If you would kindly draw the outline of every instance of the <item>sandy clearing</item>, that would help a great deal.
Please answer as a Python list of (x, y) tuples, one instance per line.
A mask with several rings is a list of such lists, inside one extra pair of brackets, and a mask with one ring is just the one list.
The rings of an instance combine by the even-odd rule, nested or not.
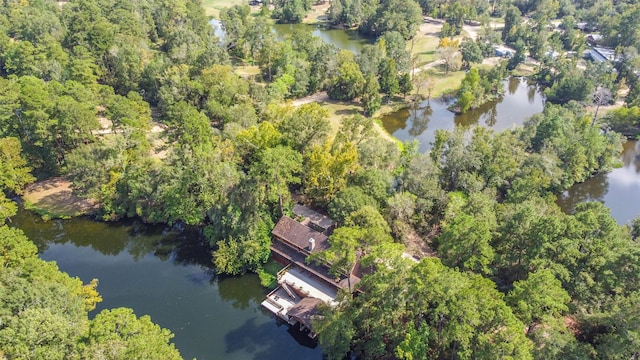
[(22, 197), (29, 207), (39, 212), (55, 217), (62, 217), (84, 215), (94, 213), (99, 207), (96, 201), (82, 198), (74, 194), (72, 184), (69, 180), (62, 177), (55, 177), (29, 185), (26, 189)]

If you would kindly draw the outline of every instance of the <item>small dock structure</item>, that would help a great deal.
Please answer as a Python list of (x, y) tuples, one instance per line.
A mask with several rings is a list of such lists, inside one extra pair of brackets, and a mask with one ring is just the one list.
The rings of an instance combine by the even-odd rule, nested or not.
[(267, 295), (266, 299), (262, 302), (262, 306), (287, 323), (292, 326), (299, 326), (300, 330), (305, 331), (309, 331), (309, 336), (315, 338), (316, 334), (311, 330), (311, 321), (319, 315), (318, 305), (323, 304), (330, 306), (337, 305), (336, 299), (337, 293), (337, 289), (327, 284), (324, 284), (316, 278), (314, 274), (299, 268), (292, 264), (285, 267), (278, 274), (278, 287)]
[(312, 339), (316, 336), (311, 327), (312, 320), (319, 315), (318, 307), (323, 304), (327, 306), (337, 306), (336, 298), (340, 289), (347, 289), (352, 292), (362, 276), (356, 271), (348, 275), (335, 277), (330, 274), (326, 265), (310, 264), (306, 262), (307, 257), (316, 252), (329, 248), (328, 238), (335, 226), (335, 222), (326, 216), (300, 205), (295, 205), (294, 212), (298, 221), (284, 215), (278, 222), (272, 231), (273, 235), (271, 249), (273, 259), (283, 264), (284, 268), (277, 273), (278, 287), (267, 295), (266, 299), (262, 302), (262, 306), (287, 323), (292, 326), (297, 326), (303, 331), (307, 332)]

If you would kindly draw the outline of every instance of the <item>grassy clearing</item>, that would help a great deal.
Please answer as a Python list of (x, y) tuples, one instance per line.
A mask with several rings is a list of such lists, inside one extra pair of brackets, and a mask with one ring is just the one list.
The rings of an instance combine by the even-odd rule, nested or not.
[[(465, 71), (458, 71), (446, 73), (442, 68), (442, 65), (428, 70), (429, 77), (433, 80), (433, 89), (431, 92), (431, 98), (436, 98), (446, 94), (450, 94), (457, 91), (463, 79), (466, 74)], [(425, 88), (418, 94), (427, 99), (428, 95), (428, 89)]]
[(312, 24), (321, 23), (326, 21), (326, 16), (330, 7), (330, 3), (326, 1), (326, 3), (318, 5), (314, 5), (302, 22)]
[(426, 31), (429, 30), (434, 30), (430, 28), (425, 30), (423, 26), (416, 36), (412, 40), (407, 42), (407, 49), (416, 60), (415, 63), (415, 67), (419, 67), (438, 59), (436, 51), (440, 39), (431, 32)]
[(244, 78), (248, 78), (259, 75), (260, 74), (260, 70), (259, 66), (247, 65), (245, 65), (241, 66), (234, 66), (235, 73)]
[(204, 9), (207, 16), (212, 16), (218, 19), (220, 12), (220, 10), (238, 5), (248, 4), (247, 0), (203, 0), (202, 4)]

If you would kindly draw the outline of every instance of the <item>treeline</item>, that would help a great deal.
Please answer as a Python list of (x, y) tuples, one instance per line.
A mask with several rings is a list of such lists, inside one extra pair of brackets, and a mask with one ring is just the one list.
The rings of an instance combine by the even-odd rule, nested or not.
[[(219, 272), (233, 274), (259, 270), (269, 256), (270, 232), (279, 217), (290, 212), (293, 191), (309, 203), (324, 208), (341, 225), (330, 238), (332, 248), (315, 256), (317, 261), (330, 263), (334, 273), (345, 273), (360, 256), (365, 267), (378, 270), (361, 281), (362, 294), (326, 311), (324, 320), (317, 324), (322, 345), (329, 357), (341, 357), (348, 350), (369, 358), (517, 357), (612, 357), (613, 351), (631, 357), (637, 286), (637, 248), (626, 228), (619, 227), (600, 204), (581, 204), (571, 216), (561, 213), (553, 202), (554, 194), (611, 167), (620, 149), (620, 136), (600, 128), (575, 102), (549, 107), (518, 129), (495, 134), (483, 128), (438, 133), (430, 154), (418, 154), (416, 144), (397, 145), (378, 134), (373, 119), (355, 115), (332, 126), (326, 110), (316, 104), (285, 106), (281, 100), (325, 89), (335, 99), (361, 99), (370, 114), (380, 104), (380, 91), (389, 97), (410, 90), (407, 72), (410, 65), (403, 30), (386, 28), (377, 43), (364, 48), (360, 56), (337, 51), (306, 32), (277, 43), (264, 16), (251, 16), (245, 7), (235, 7), (221, 13), (225, 39), (216, 39), (197, 1), (71, 1), (65, 4), (42, 0), (5, 3), (0, 14), (0, 147), (6, 159), (2, 164), (3, 190), (17, 193), (32, 179), (25, 164), (32, 164), (35, 175), (67, 174), (80, 194), (100, 202), (100, 218), (107, 220), (137, 216), (148, 222), (184, 223), (201, 226), (214, 248), (213, 261)], [(86, 311), (74, 313), (82, 327), (54, 331), (64, 337), (62, 355), (127, 350), (121, 337), (96, 335), (94, 341), (86, 330)], [(484, 79), (471, 70), (463, 92), (484, 96), (495, 92), (497, 75)], [(441, 257), (412, 265), (399, 257), (406, 247), (426, 245)], [(236, 75), (230, 59), (258, 64), (263, 84)], [(398, 24), (410, 18), (401, 13), (414, 2), (376, 2), (375, 14), (397, 14)], [(3, 350), (8, 357), (21, 357), (23, 337), (10, 335), (17, 346)], [(150, 325), (154, 339), (165, 345), (169, 335)], [(9, 217), (15, 204), (0, 198), (1, 214)], [(6, 325), (4, 319), (0, 332), (17, 331), (22, 320)], [(167, 354), (148, 358), (170, 358), (174, 351), (158, 345)], [(6, 239), (21, 238), (12, 229)], [(83, 299), (70, 297), (69, 307)], [(16, 274), (7, 284), (20, 283)], [(135, 344), (154, 344), (144, 338)], [(118, 322), (105, 314), (104, 321)], [(70, 293), (78, 295), (78, 283)]]
[(97, 283), (96, 279), (85, 285), (78, 279), (61, 272), (53, 262), (47, 262), (40, 259), (35, 245), (27, 239), (21, 231), (2, 225), (0, 229), (0, 265), (3, 269), (0, 273), (0, 312), (3, 321), (0, 327), (0, 356), (7, 359), (95, 359), (99, 358), (122, 359), (146, 358), (182, 359), (177, 349), (169, 342), (174, 335), (168, 330), (161, 328), (152, 322), (149, 316), (137, 317), (130, 308), (122, 308), (101, 311), (90, 321), (87, 315), (102, 299), (96, 290)]
[(0, 138), (0, 269), (0, 318), (0, 356), (4, 359), (84, 359), (108, 358), (113, 359), (148, 359), (152, 358), (181, 359), (179, 352), (169, 341), (174, 337), (171, 332), (151, 322), (149, 316), (136, 317), (131, 309), (123, 308), (102, 311), (89, 321), (88, 314), (103, 299), (96, 290), (98, 283), (96, 279), (85, 285), (77, 278), (73, 278), (59, 270), (55, 263), (40, 260), (36, 246), (19, 230), (5, 225), (5, 221), (17, 212), (16, 204), (4, 197), (4, 192), (19, 193), (25, 184), (33, 181), (30, 170), (21, 154), (18, 140), (14, 138)]
[[(388, 192), (373, 192), (369, 183), (358, 185), (352, 183), (329, 202), (329, 212), (342, 224), (329, 239), (331, 248), (313, 256), (313, 260), (331, 263), (334, 273), (348, 273), (357, 259), (372, 272), (359, 283), (360, 295), (345, 294), (339, 307), (325, 309), (323, 318), (315, 322), (323, 349), (330, 358), (341, 358), (348, 352), (366, 358), (496, 358), (504, 356), (521, 359), (632, 357), (636, 350), (634, 336), (627, 330), (636, 327), (640, 248), (637, 243), (638, 221), (632, 226), (619, 226), (602, 203), (584, 203), (577, 206), (573, 214), (564, 214), (555, 203), (554, 194), (611, 166), (620, 147), (621, 137), (614, 133), (603, 133), (579, 106), (569, 107), (548, 106), (542, 114), (535, 115), (519, 129), (498, 133), (478, 127), (469, 134), (463, 131), (439, 131), (430, 154), (403, 155), (406, 160), (393, 184), (387, 183)], [(427, 258), (415, 264), (402, 255), (415, 238), (426, 239), (438, 258)]]
[(283, 41), (277, 41), (267, 14), (262, 10), (256, 17), (251, 12), (249, 6), (233, 6), (221, 12), (221, 21), (225, 34), (223, 43), (230, 55), (244, 62), (259, 66), (260, 72), (258, 79), (268, 83), (266, 91), (270, 99), (274, 101), (291, 98), (297, 98), (326, 90), (331, 99), (347, 101), (359, 98), (367, 114), (373, 114), (382, 104), (382, 94), (389, 98), (401, 93), (405, 95), (411, 92), (412, 86), (409, 72), (413, 66), (410, 55), (407, 49), (404, 35), (396, 29), (388, 29), (381, 31), (375, 45), (365, 45), (358, 56), (348, 51), (341, 51), (312, 35), (311, 31), (298, 31)]

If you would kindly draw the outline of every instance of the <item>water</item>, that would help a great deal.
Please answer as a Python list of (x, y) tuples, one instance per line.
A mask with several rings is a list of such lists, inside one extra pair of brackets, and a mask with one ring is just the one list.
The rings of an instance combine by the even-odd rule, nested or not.
[(610, 208), (612, 216), (621, 224), (627, 224), (640, 214), (640, 141), (629, 141), (624, 144), (624, 148), (621, 158), (623, 166), (605, 174), (600, 174), (582, 183), (577, 184), (558, 196), (557, 204), (566, 212), (572, 212), (577, 203), (587, 201), (600, 201)]
[(21, 228), (38, 247), (43, 259), (56, 261), (61, 270), (78, 277), (86, 283), (95, 277), (99, 279), (98, 289), (104, 299), (90, 317), (105, 308), (132, 307), (138, 316), (147, 314), (160, 326), (170, 329), (175, 335), (173, 341), (185, 359), (279, 359), (322, 359), (321, 350), (309, 343), (305, 337), (299, 337), (285, 325), (279, 325), (269, 313), (261, 309), (260, 304), (267, 291), (260, 286), (258, 277), (252, 274), (239, 277), (217, 277), (210, 267), (211, 258), (210, 249), (195, 230), (180, 231), (166, 226), (149, 226), (136, 221), (123, 221), (112, 223), (104, 223), (82, 218), (44, 222), (27, 211), (22, 210), (12, 220), (14, 226)]
[(214, 31), (214, 35), (217, 37), (221, 44), (222, 43), (224, 42), (225, 35), (225, 31), (222, 27), (222, 23), (218, 20), (213, 18), (209, 20), (209, 24), (213, 27)]
[[(402, 141), (417, 140), (420, 145), (420, 151), (425, 152), (429, 150), (435, 138), (435, 131), (439, 129), (453, 130), (457, 126), (466, 126), (475, 125), (486, 126), (498, 131), (520, 125), (531, 116), (542, 111), (544, 107), (544, 98), (538, 86), (528, 84), (525, 79), (511, 78), (505, 82), (505, 92), (501, 99), (488, 103), (474, 110), (458, 116), (446, 109), (455, 102), (455, 98), (450, 96), (427, 101), (382, 117), (383, 125), (388, 132)], [(582, 183), (577, 184), (558, 196), (557, 204), (566, 212), (571, 213), (577, 203), (587, 201), (600, 201), (610, 208), (612, 216), (621, 224), (626, 224), (640, 214), (640, 141), (629, 141), (624, 144), (624, 150), (621, 156), (623, 166), (605, 174), (600, 174)]]
[(335, 46), (337, 49), (348, 50), (356, 54), (360, 52), (363, 46), (367, 44), (373, 44), (375, 39), (363, 36), (355, 30), (339, 29), (334, 29), (320, 25), (307, 24), (302, 23), (298, 24), (274, 24), (273, 28), (276, 34), (276, 38), (282, 42), (288, 36), (297, 31), (303, 31), (312, 32), (312, 35), (320, 38), (327, 43)]
[(412, 107), (406, 108), (382, 117), (382, 122), (386, 131), (402, 141), (418, 140), (421, 152), (427, 152), (435, 138), (435, 131), (439, 129), (452, 130), (457, 126), (483, 125), (499, 131), (520, 125), (528, 118), (537, 113), (543, 112), (544, 104), (544, 97), (537, 86), (529, 84), (526, 79), (516, 78), (511, 78), (504, 81), (505, 92), (501, 98), (487, 103), (477, 109), (457, 115), (448, 110), (449, 106), (455, 103), (455, 97), (447, 96), (422, 102)]

